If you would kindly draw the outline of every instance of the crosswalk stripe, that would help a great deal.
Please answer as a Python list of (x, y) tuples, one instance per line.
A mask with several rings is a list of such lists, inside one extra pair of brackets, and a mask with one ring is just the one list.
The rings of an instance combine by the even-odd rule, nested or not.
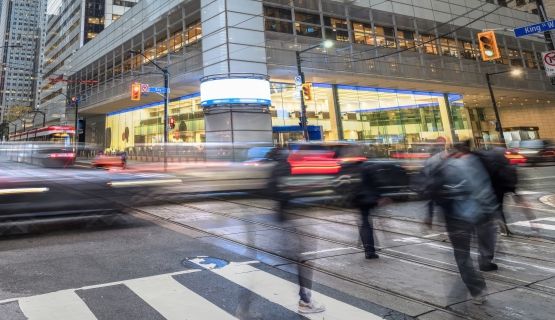
[(165, 275), (127, 281), (124, 284), (136, 294), (164, 317), (169, 320), (204, 320), (207, 319), (229, 320), (237, 319), (199, 295), (185, 287), (170, 276)]
[[(286, 280), (246, 264), (238, 263), (232, 263), (222, 268), (209, 270), (249, 290), (274, 303), (282, 306), (294, 312), (298, 312), (298, 285)], [(326, 306), (326, 312), (319, 314), (309, 314), (304, 316), (310, 319), (363, 319), (373, 320), (376, 319), (383, 319), (378, 316), (322, 294), (313, 291), (313, 298)]]
[(97, 320), (97, 319), (87, 306), (73, 290), (65, 290), (52, 293), (19, 299), (19, 305), (21, 310), (26, 317), (30, 320)]

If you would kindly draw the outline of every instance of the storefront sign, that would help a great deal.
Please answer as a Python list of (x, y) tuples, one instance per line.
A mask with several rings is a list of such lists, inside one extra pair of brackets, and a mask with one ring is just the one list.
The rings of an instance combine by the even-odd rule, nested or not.
[(271, 105), (271, 100), (270, 85), (269, 81), (261, 79), (243, 78), (232, 78), (228, 79), (221, 79), (209, 80), (201, 83), (201, 106), (208, 107), (217, 105), (242, 104)]
[(546, 52), (542, 52), (542, 59), (545, 69), (546, 73), (548, 77), (555, 77), (555, 51), (550, 51)]

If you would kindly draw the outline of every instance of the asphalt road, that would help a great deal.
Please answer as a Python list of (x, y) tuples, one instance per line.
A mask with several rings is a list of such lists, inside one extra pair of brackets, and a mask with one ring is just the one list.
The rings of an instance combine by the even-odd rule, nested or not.
[[(84, 181), (90, 186), (84, 191), (65, 188), (74, 195), (101, 202), (134, 204), (117, 208), (124, 211), (76, 218), (72, 216), (55, 219), (48, 223), (35, 220), (10, 222), (10, 228), (0, 241), (0, 319), (299, 319), (306, 318), (297, 313), (296, 265), (292, 260), (291, 247), (313, 271), (315, 298), (326, 305), (327, 311), (309, 319), (551, 319), (555, 309), (555, 232), (555, 209), (547, 201), (555, 192), (555, 167), (520, 169), (522, 199), (507, 199), (506, 213), (514, 236), (499, 238), (497, 261), (500, 271), (485, 274), (489, 292), (488, 302), (481, 306), (473, 305), (462, 286), (441, 219), (437, 219), (430, 230), (421, 223), (425, 213), (425, 203), (409, 202), (391, 204), (376, 211), (374, 220), (380, 260), (364, 260), (357, 231), (358, 213), (353, 210), (301, 203), (289, 210), (289, 219), (284, 223), (276, 218), (274, 201), (241, 193), (225, 194), (205, 193), (201, 190), (193, 195), (182, 194), (151, 201), (162, 194), (149, 189), (112, 189), (101, 192), (93, 186), (115, 180), (104, 171), (72, 170), (64, 171), (65, 179)], [(28, 177), (53, 174), (46, 171), (20, 167)], [(183, 190), (195, 190), (190, 181)], [(530, 228), (530, 220), (536, 221), (536, 231)], [(33, 227), (16, 228), (24, 223)]]

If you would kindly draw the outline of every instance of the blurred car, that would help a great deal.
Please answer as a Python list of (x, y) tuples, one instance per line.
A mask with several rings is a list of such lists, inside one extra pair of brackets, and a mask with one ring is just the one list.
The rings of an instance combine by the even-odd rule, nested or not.
[(280, 150), (280, 154), (276, 156), (277, 160), (273, 168), (270, 180), (268, 184), (269, 193), (290, 198), (309, 197), (333, 197), (342, 202), (348, 202), (352, 198), (360, 180), (361, 165), (368, 159), (362, 155), (362, 150), (359, 145), (348, 143), (306, 143), (302, 144), (290, 144), (287, 149)]
[(92, 166), (98, 168), (102, 167), (103, 168), (107, 168), (114, 167), (125, 168), (127, 161), (126, 153), (122, 153), (113, 155), (101, 153), (94, 158), (92, 162)]
[(506, 151), (505, 155), (511, 164), (519, 165), (528, 164), (535, 165), (533, 164), (550, 163), (555, 162), (555, 146), (550, 141), (537, 139), (538, 140), (530, 140), (520, 141), (517, 147), (509, 149)]

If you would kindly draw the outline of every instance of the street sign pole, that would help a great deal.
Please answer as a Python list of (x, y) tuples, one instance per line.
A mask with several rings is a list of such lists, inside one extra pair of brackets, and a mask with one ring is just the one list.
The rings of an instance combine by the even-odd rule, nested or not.
[[(542, 22), (547, 22), (548, 20), (543, 0), (536, 0), (536, 1), (538, 12), (539, 17)], [(555, 50), (555, 45), (553, 41), (553, 39), (551, 35), (551, 31), (545, 31), (544, 34), (548, 48), (550, 51)]]

